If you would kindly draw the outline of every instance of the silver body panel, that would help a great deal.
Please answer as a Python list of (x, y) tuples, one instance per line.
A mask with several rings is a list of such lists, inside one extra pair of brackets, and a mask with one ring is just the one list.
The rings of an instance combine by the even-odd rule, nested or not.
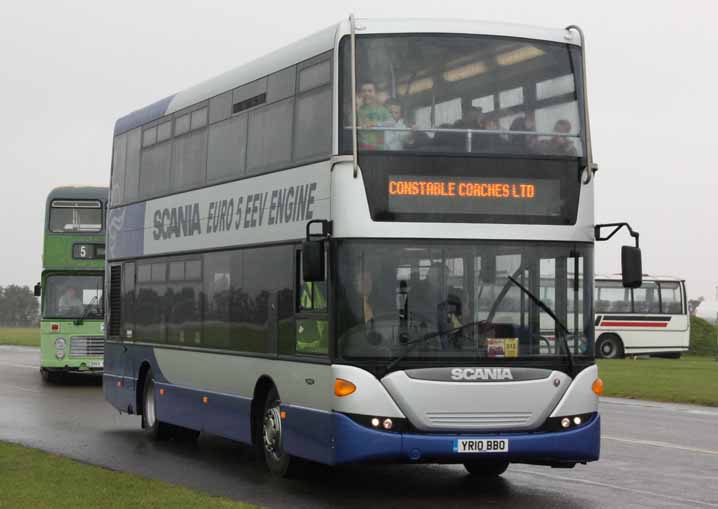
[(566, 374), (554, 371), (545, 379), (528, 381), (482, 382), (471, 383), (421, 380), (409, 378), (404, 371), (396, 371), (382, 378), (381, 382), (414, 426), (423, 431), (516, 431), (536, 429), (541, 426), (568, 388), (571, 379)]

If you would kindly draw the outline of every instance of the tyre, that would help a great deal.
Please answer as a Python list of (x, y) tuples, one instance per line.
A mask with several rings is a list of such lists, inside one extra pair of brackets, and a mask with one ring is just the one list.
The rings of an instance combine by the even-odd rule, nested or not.
[(274, 386), (268, 392), (266, 396), (260, 423), (260, 444), (266, 467), (273, 474), (280, 477), (291, 477), (296, 471), (297, 459), (290, 456), (283, 448), (283, 441), (282, 424), (279, 394)]
[(491, 478), (501, 476), (507, 469), (509, 465), (509, 461), (477, 461), (464, 462), (464, 466), (471, 476), (486, 478)]
[(617, 335), (607, 334), (600, 337), (596, 345), (596, 356), (601, 358), (612, 359), (618, 359), (624, 357), (623, 343)]
[(58, 372), (51, 371), (45, 368), (41, 368), (40, 371), (41, 376), (44, 382), (48, 384), (59, 384), (62, 380), (62, 373)]
[(142, 396), (142, 427), (150, 438), (157, 441), (167, 440), (171, 436), (172, 430), (171, 425), (160, 421), (157, 416), (155, 383), (151, 369), (146, 372), (144, 380)]

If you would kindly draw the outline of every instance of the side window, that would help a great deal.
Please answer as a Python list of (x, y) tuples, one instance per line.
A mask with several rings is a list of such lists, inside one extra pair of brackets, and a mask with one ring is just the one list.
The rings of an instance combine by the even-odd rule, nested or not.
[(111, 204), (114, 206), (124, 203), (123, 201), (125, 174), (127, 139), (127, 134), (123, 134), (115, 138), (113, 150), (112, 173), (111, 196)]
[[(301, 273), (301, 251), (297, 250), (295, 258), (296, 270), (296, 301), (297, 311), (301, 314), (297, 318), (295, 327), (296, 332), (293, 344), (279, 342), (281, 346), (291, 346), (291, 348), (280, 349), (280, 353), (307, 355), (328, 355), (329, 333), (328, 321), (323, 314), (327, 308), (327, 287), (326, 282), (305, 282)], [(318, 316), (312, 316), (313, 313), (323, 313)], [(302, 317), (301, 313), (308, 313)]]
[(248, 114), (242, 114), (210, 126), (209, 130), (207, 176), (207, 182), (212, 183), (241, 177), (245, 175), (246, 161), (247, 129)]
[(328, 156), (331, 151), (331, 140), (332, 120), (331, 116), (332, 102), (332, 92), (331, 87), (326, 87), (303, 94), (297, 97), (296, 104), (294, 148), (294, 159), (299, 161), (321, 156)]
[(633, 313), (660, 313), (658, 294), (658, 289), (656, 283), (651, 281), (644, 281), (640, 288), (633, 289)]
[(142, 135), (141, 128), (136, 128), (128, 133), (127, 144), (126, 167), (124, 199), (124, 203), (136, 201), (138, 198), (140, 167), (141, 147)]
[(167, 327), (165, 300), (166, 292), (166, 263), (161, 262), (137, 264), (137, 288), (135, 314), (135, 322), (136, 320), (134, 339), (138, 341), (156, 343), (165, 343)]
[(631, 313), (631, 299), (630, 290), (623, 288), (621, 282), (615, 281), (601, 281), (596, 283), (595, 313)]
[[(190, 189), (202, 186), (206, 180), (207, 150), (207, 128), (184, 136), (175, 138), (173, 142), (172, 167), (172, 190), (177, 191)], [(203, 120), (197, 122), (206, 124), (206, 108), (192, 114), (192, 121), (195, 122), (195, 113), (204, 112)]]
[(327, 285), (326, 281), (318, 282), (310, 282), (304, 281), (302, 273), (302, 266), (301, 251), (296, 251), (297, 299), (296, 308), (298, 312), (321, 312), (326, 311), (327, 305)]
[(249, 114), (249, 130), (247, 156), (247, 175), (264, 173), (291, 161), (293, 114), (293, 99), (289, 98), (253, 111)]
[(187, 260), (173, 260), (169, 262), (169, 268), (166, 300), (167, 312), (167, 337), (168, 343), (184, 346), (200, 346), (202, 342), (202, 318), (201, 293), (202, 289), (201, 266), (201, 261), (196, 259)]
[(680, 283), (676, 282), (659, 282), (660, 289), (661, 301), (661, 312), (665, 314), (683, 314), (683, 301), (681, 291)]
[(168, 141), (144, 149), (142, 153), (139, 198), (144, 199), (164, 194), (169, 191), (170, 174), (171, 152), (172, 142)]

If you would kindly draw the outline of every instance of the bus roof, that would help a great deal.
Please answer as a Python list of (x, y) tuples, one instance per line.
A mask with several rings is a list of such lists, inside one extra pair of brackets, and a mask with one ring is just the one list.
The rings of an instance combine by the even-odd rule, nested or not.
[[(350, 31), (349, 21), (342, 21), (289, 45), (179, 92), (169, 96), (119, 118), (116, 122), (114, 132), (115, 136), (233, 89), (333, 49), (339, 40)], [(357, 26), (361, 29), (360, 34), (401, 33), (417, 33), (468, 34), (501, 36), (541, 40), (578, 45), (582, 44), (578, 34), (561, 29), (551, 29), (525, 25), (478, 21), (438, 19), (356, 19)]]
[(106, 203), (108, 197), (109, 189), (106, 187), (82, 186), (65, 186), (52, 189), (49, 193), (47, 199), (48, 206), (52, 200), (57, 199), (77, 200), (82, 199), (96, 199)]
[[(643, 279), (650, 281), (656, 280), (657, 281), (671, 281), (684, 282), (686, 279), (673, 276), (663, 275), (643, 274)], [(622, 281), (622, 275), (620, 274), (601, 275), (597, 274), (594, 276), (594, 280), (599, 280)]]

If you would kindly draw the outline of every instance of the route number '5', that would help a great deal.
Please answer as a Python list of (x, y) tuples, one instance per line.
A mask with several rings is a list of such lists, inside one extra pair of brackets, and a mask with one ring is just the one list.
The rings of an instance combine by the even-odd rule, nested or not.
[(82, 258), (87, 258), (87, 246), (83, 245), (82, 244), (79, 248), (79, 257)]

